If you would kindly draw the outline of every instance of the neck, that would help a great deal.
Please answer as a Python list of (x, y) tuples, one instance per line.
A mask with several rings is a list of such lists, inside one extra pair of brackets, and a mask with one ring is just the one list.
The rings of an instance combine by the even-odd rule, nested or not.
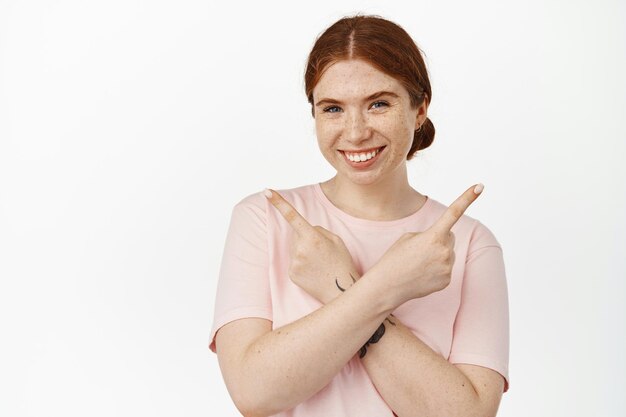
[(383, 221), (394, 220), (409, 216), (419, 210), (427, 198), (412, 188), (408, 182), (406, 166), (392, 178), (384, 179), (376, 183), (368, 184), (358, 184), (338, 175), (321, 184), (322, 189), (329, 200), (337, 207), (343, 211), (355, 217), (371, 220)]

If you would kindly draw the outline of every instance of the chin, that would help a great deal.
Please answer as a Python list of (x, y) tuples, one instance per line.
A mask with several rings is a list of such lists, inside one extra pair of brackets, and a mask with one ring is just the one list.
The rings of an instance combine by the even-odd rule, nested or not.
[(351, 173), (342, 175), (346, 180), (356, 185), (364, 186), (376, 184), (376, 183), (380, 182), (381, 178), (376, 172), (364, 172), (362, 173)]

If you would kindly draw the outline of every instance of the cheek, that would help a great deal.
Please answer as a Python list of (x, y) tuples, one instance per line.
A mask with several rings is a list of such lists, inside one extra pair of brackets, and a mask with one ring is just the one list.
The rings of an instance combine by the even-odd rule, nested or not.
[(384, 132), (387, 137), (394, 142), (395, 146), (392, 147), (392, 152), (397, 155), (399, 159), (404, 159), (409, 150), (412, 145), (414, 134), (413, 125), (410, 125), (405, 115), (401, 114), (397, 114), (392, 117), (381, 120), (378, 126), (381, 132)]
[(334, 124), (327, 121), (317, 121), (316, 119), (315, 128), (317, 137), (319, 145), (331, 143), (337, 135), (337, 128)]
[(415, 126), (415, 121), (408, 115), (404, 114), (400, 114), (397, 118), (395, 127), (398, 135), (403, 137), (408, 140), (412, 141), (414, 134)]
[(381, 132), (385, 132), (385, 134), (397, 141), (404, 141), (409, 136), (412, 140), (413, 134), (412, 126), (409, 125), (405, 116), (401, 114), (394, 114), (383, 118), (378, 119), (375, 128)]

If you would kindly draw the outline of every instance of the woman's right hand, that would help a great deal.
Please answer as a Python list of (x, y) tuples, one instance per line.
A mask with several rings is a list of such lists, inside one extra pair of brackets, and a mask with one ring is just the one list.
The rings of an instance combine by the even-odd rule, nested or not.
[(292, 282), (325, 305), (341, 294), (339, 287), (340, 284), (347, 288), (353, 284), (360, 276), (354, 265), (352, 257), (343, 241), (339, 236), (320, 226), (313, 226), (288, 202), (277, 191), (267, 190), (265, 194), (269, 201), (290, 225), (294, 233), (291, 243), (288, 273)]
[(391, 294), (391, 301), (394, 306), (398, 306), (411, 299), (423, 297), (447, 287), (450, 282), (452, 269), (455, 260), (454, 247), (455, 239), (451, 229), (464, 213), (471, 203), (476, 200), (482, 191), (482, 184), (471, 187), (460, 196), (429, 229), (423, 232), (411, 233), (405, 233), (393, 244), (376, 264), (368, 272), (381, 279), (385, 286), (385, 293)]

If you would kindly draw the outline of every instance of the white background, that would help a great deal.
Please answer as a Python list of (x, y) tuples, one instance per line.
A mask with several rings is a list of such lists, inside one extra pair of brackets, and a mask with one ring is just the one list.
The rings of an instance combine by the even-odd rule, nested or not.
[(215, 356), (207, 348), (223, 242), (233, 204), (264, 187), (287, 188), (327, 180), (333, 172), (318, 152), (309, 107), (303, 92), (304, 61), (317, 35), (341, 16), (359, 11), (379, 14), (402, 25), (425, 51), (434, 90), (430, 114), (438, 132), (433, 146), (409, 163), (410, 181), (419, 191), (447, 204), (474, 182), (484, 182), (486, 191), (467, 213), (489, 226), (504, 247), (511, 306), (511, 390), (503, 396), (499, 416), (624, 416), (626, 412), (625, 318), (626, 240), (626, 4), (622, 1), (529, 1), (295, 2), (271, 6), (267, 2), (117, 1), (0, 1), (0, 416), (238, 416), (223, 384)]

